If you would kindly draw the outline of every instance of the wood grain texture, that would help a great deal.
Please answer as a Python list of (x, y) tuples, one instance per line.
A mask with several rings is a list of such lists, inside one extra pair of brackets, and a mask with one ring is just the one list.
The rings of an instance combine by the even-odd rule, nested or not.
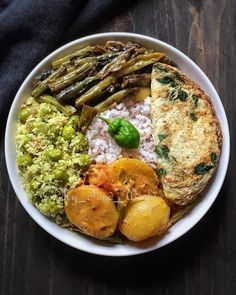
[(108, 31), (126, 31), (146, 34), (163, 40), (178, 48), (192, 58), (205, 72), (218, 90), (223, 104), (226, 110), (231, 130), (231, 159), (227, 176), (219, 196), (207, 215), (186, 235), (172, 244), (155, 252), (135, 257), (119, 258), (109, 258), (90, 255), (71, 248), (59, 242), (51, 237), (34, 222), (30, 218), (19, 203), (9, 181), (5, 165), (3, 142), (4, 118), (1, 118), (0, 189), (1, 202), (0, 209), (0, 295), (29, 294), (72, 295), (76, 294), (97, 295), (115, 295), (120, 294), (133, 295), (146, 294), (227, 295), (236, 294), (236, 235), (235, 231), (236, 217), (236, 200), (235, 196), (236, 186), (235, 176), (236, 160), (235, 154), (236, 142), (235, 116), (236, 112), (235, 87), (236, 61), (235, 57), (236, 41), (236, 0), (147, 0), (137, 2), (126, 11), (112, 19), (107, 18), (95, 28), (88, 28), (85, 34)]

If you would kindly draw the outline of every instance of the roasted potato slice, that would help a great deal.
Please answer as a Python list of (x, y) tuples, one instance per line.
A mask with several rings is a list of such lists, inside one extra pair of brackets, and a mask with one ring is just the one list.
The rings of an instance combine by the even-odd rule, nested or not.
[(130, 201), (125, 209), (124, 218), (120, 221), (119, 226), (120, 232), (130, 240), (135, 241), (141, 241), (156, 235), (160, 235), (167, 229), (169, 221), (170, 209), (168, 205), (162, 198), (154, 196), (143, 195), (134, 199)]
[(117, 160), (110, 164), (108, 168), (108, 172), (109, 180), (121, 195), (122, 199), (131, 197), (131, 198), (142, 195), (158, 195), (159, 189), (158, 190), (159, 183), (159, 179), (157, 175), (153, 169), (149, 165), (142, 161), (137, 159), (125, 158)]
[(107, 193), (103, 190), (93, 185), (82, 185), (82, 186), (69, 190), (65, 198), (65, 211), (69, 221), (77, 227), (83, 232), (88, 235), (95, 237), (99, 239), (104, 239), (112, 235), (115, 231), (117, 226), (119, 215), (114, 204), (112, 200)]

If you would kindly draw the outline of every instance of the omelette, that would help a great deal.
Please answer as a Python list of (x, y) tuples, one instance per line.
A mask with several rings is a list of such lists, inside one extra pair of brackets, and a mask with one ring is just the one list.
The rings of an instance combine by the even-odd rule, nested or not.
[(165, 196), (169, 200), (180, 205), (186, 205), (195, 199), (207, 184), (216, 169), (220, 155), (222, 140), (222, 135), (220, 126), (214, 108), (210, 99), (199, 86), (177, 68), (161, 63), (156, 63), (153, 67), (152, 73), (151, 92), (151, 109), (152, 131), (157, 157), (157, 162), (158, 174), (160, 175)]

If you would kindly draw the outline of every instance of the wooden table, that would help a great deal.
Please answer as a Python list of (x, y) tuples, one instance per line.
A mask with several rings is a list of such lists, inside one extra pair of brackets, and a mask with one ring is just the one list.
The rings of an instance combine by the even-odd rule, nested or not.
[(231, 130), (231, 141), (232, 153), (228, 173), (218, 198), (206, 216), (186, 235), (167, 247), (151, 253), (135, 257), (117, 258), (101, 257), (84, 253), (66, 246), (49, 235), (32, 220), (19, 203), (13, 191), (6, 171), (3, 148), (3, 140), (1, 140), (1, 148), (0, 191), (1, 195), (0, 218), (0, 295), (15, 294), (19, 295), (26, 294), (55, 295), (70, 294), (103, 295), (122, 294), (133, 295), (154, 294), (225, 295), (236, 294), (236, 199), (235, 195), (236, 185), (235, 173), (236, 163), (235, 150), (236, 146), (235, 125), (232, 120), (236, 115), (235, 85), (236, 61), (235, 55), (236, 23), (236, 0), (230, 0), (174, 0), (153, 0), (137, 2), (127, 10), (115, 18), (107, 18), (94, 29), (87, 29), (84, 34), (108, 31), (126, 31), (146, 34), (161, 39), (176, 47), (185, 53), (197, 63), (209, 77), (218, 91), (226, 110)]

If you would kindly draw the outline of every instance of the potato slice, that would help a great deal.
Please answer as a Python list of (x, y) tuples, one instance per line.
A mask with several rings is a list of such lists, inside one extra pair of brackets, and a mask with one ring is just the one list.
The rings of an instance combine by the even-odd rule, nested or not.
[(83, 232), (88, 235), (101, 239), (107, 238), (112, 235), (115, 231), (117, 226), (119, 215), (114, 204), (112, 200), (106, 192), (99, 188), (93, 185), (82, 185), (82, 186), (69, 190), (66, 196), (65, 201), (65, 211), (69, 221), (77, 227)]
[(142, 161), (137, 159), (125, 158), (117, 160), (110, 164), (108, 168), (108, 172), (109, 178), (114, 187), (117, 189), (118, 195), (120, 194), (122, 200), (131, 198), (142, 195), (158, 195), (159, 190), (158, 188), (159, 184), (159, 179), (157, 175), (153, 169), (149, 165)]
[(167, 229), (169, 220), (170, 209), (166, 202), (160, 197), (143, 195), (134, 199), (130, 201), (125, 209), (124, 218), (119, 224), (119, 228), (120, 232), (130, 240), (135, 241), (141, 241), (156, 235), (160, 235)]

